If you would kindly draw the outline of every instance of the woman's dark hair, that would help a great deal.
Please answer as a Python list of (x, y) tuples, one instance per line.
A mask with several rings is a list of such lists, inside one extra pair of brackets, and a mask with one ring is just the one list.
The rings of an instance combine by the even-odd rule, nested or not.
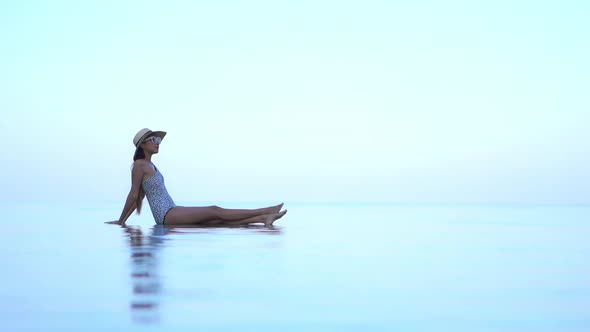
[(140, 160), (138, 159), (143, 159), (145, 158), (145, 154), (143, 150), (144, 149), (139, 146), (138, 146), (133, 157), (133, 161)]
[[(136, 201), (136, 210), (138, 215), (140, 214), (142, 206), (142, 203), (145, 196), (145, 194), (142, 187), (140, 186), (139, 194)], [(142, 147), (138, 146), (134, 154), (133, 159), (134, 162), (140, 159), (144, 159), (145, 157), (145, 153)]]

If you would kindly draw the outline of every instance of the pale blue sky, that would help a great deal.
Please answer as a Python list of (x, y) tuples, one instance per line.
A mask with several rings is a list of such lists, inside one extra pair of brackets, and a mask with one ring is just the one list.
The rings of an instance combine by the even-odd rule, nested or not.
[(134, 149), (130, 141), (137, 130), (146, 127), (169, 132), (154, 160), (165, 176), (170, 193), (177, 202), (260, 201), (322, 201), (588, 203), (589, 191), (590, 87), (590, 5), (583, 1), (418, 1), (398, 3), (388, 1), (15, 1), (0, 3), (0, 96), (2, 148), (2, 199), (92, 202), (123, 201), (130, 185), (129, 170)]

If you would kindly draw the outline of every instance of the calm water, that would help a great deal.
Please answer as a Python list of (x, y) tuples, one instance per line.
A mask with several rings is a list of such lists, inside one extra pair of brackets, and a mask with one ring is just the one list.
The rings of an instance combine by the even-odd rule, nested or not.
[(148, 214), (131, 220), (126, 228), (101, 223), (118, 216), (120, 207), (68, 209), (43, 205), (4, 206), (5, 218), (2, 223), (0, 291), (0, 328), (4, 331), (89, 331), (115, 328), (123, 330), (202, 331), (579, 331), (590, 331), (590, 221), (590, 207), (558, 206), (492, 206), (300, 205), (286, 203), (289, 213), (273, 228), (176, 228), (154, 227)]

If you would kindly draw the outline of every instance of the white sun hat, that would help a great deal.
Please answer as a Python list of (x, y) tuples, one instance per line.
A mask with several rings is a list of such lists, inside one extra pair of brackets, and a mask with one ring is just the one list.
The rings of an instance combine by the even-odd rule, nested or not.
[(142, 143), (145, 138), (153, 136), (162, 138), (162, 140), (167, 133), (163, 131), (153, 131), (148, 128), (144, 128), (140, 130), (139, 130), (133, 139), (133, 143), (136, 148)]

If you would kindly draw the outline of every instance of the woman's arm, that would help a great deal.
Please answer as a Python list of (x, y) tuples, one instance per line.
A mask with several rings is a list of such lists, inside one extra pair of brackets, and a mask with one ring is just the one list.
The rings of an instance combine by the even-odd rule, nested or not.
[(119, 224), (123, 225), (136, 208), (136, 200), (138, 196), (139, 195), (134, 195), (131, 191), (128, 196), (121, 214), (117, 222)]
[(136, 202), (140, 194), (140, 188), (141, 184), (144, 174), (143, 163), (139, 162), (136, 162), (133, 167), (132, 172), (132, 185), (121, 214), (117, 221), (108, 222), (108, 223), (119, 224), (123, 225), (136, 208)]
[[(135, 210), (136, 208), (136, 204), (137, 204), (135, 200), (134, 199), (131, 209), (129, 209), (128, 213), (123, 217), (122, 215), (119, 219), (119, 221), (124, 220), (122, 224), (128, 219)], [(121, 218), (122, 217), (124, 218)]]

